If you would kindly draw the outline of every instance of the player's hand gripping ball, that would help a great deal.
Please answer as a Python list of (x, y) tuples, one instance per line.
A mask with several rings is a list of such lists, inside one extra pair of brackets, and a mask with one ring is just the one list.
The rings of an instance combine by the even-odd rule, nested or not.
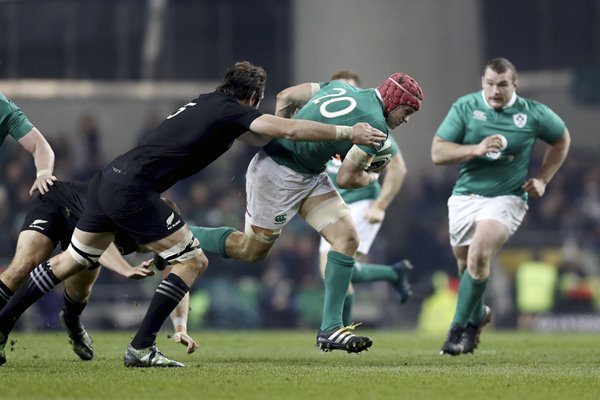
[(384, 169), (390, 161), (393, 156), (392, 151), (393, 148), (389, 139), (386, 140), (377, 152), (371, 163), (365, 170), (366, 172), (380, 171)]

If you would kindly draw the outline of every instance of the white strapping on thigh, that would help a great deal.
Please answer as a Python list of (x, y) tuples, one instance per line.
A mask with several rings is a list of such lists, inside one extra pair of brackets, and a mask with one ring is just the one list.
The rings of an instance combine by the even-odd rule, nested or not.
[(253, 239), (266, 244), (274, 243), (281, 234), (281, 229), (272, 230), (273, 233), (272, 236), (268, 236), (260, 234), (258, 234), (254, 231), (250, 222), (246, 218), (245, 225), (245, 232), (244, 230), (245, 235)]
[(160, 252), (159, 256), (165, 260), (170, 263), (174, 261), (181, 262), (191, 259), (198, 255), (204, 253), (200, 247), (199, 242), (193, 235), (191, 231), (188, 231), (185, 238), (171, 247)]
[(84, 244), (80, 241), (74, 236), (72, 236), (70, 244), (68, 248), (69, 253), (73, 258), (77, 262), (82, 265), (88, 268), (92, 267), (96, 265), (100, 257), (103, 253), (105, 249), (100, 249), (89, 246)]
[(333, 224), (346, 215), (350, 216), (351, 214), (348, 205), (338, 196), (325, 200), (317, 205), (309, 212), (305, 218), (305, 221), (310, 225), (318, 232), (319, 232), (327, 226)]

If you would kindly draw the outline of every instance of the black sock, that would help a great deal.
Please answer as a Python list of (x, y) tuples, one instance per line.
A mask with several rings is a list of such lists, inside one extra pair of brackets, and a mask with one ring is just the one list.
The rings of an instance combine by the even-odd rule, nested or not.
[(64, 323), (69, 330), (75, 332), (81, 332), (80, 317), (83, 311), (87, 305), (87, 302), (79, 302), (72, 299), (65, 290), (63, 295), (65, 307), (64, 305), (63, 309)]
[(54, 288), (57, 284), (61, 282), (52, 272), (49, 262), (45, 261), (33, 270), (30, 274), (28, 279), (15, 293), (10, 303), (5, 306), (0, 313), (0, 330), (6, 336), (10, 333), (16, 321), (28, 308), (45, 294)]
[(189, 290), (189, 288), (181, 278), (173, 273), (170, 273), (160, 284), (155, 293), (152, 299), (145, 316), (136, 334), (131, 343), (134, 348), (139, 349), (146, 348), (154, 344), (159, 330), (164, 322), (170, 314)]
[(14, 293), (11, 289), (9, 289), (0, 279), (0, 310), (9, 302), (12, 297)]

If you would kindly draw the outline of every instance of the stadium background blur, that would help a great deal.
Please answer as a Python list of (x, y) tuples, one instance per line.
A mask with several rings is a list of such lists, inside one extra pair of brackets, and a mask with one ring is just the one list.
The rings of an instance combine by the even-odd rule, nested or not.
[[(546, 103), (565, 119), (573, 138), (573, 149), (542, 200), (532, 200), (524, 225), (496, 259), (488, 299), (496, 314), (496, 328), (600, 331), (600, 164), (598, 153), (597, 117), (600, 105), (600, 0), (581, 0), (567, 10), (559, 0), (459, 0), (448, 2), (433, 0), (327, 0), (195, 0), (0, 0), (0, 91), (16, 102), (48, 139), (56, 154), (55, 175), (64, 180), (88, 180), (99, 167), (131, 146), (161, 120), (197, 94), (213, 90), (228, 65), (246, 59), (264, 67), (268, 73), (267, 93), (260, 109), (272, 113), (276, 93), (287, 86), (305, 81), (325, 81), (336, 70), (350, 68), (359, 73), (366, 87), (376, 87), (388, 74), (400, 70), (417, 78), (426, 93), (423, 109), (406, 125), (394, 131), (409, 168), (408, 180), (391, 208), (369, 258), (372, 262), (389, 263), (408, 257), (415, 265), (414, 296), (406, 306), (400, 306), (391, 287), (380, 283), (359, 286), (354, 317), (372, 327), (443, 331), (452, 315), (455, 267), (448, 242), (446, 204), (457, 166), (433, 166), (428, 149), (435, 131), (455, 98), (480, 88), (481, 67), (488, 59), (502, 55), (515, 63), (520, 75), (519, 94)], [(315, 327), (320, 319), (322, 283), (318, 275), (318, 237), (298, 218), (288, 225), (268, 259), (252, 265), (210, 256), (209, 270), (192, 290), (190, 328), (268, 328)], [(169, 192), (190, 224), (244, 226), (244, 172), (256, 148), (237, 143), (233, 150), (207, 170), (178, 184)], [(0, 150), (0, 268), (9, 264), (29, 201), (27, 192), (35, 176), (32, 161), (10, 138)], [(83, 320), (90, 329), (127, 329), (137, 326), (157, 281), (128, 281), (109, 272), (102, 272)], [(47, 296), (21, 320), (21, 330), (56, 329), (61, 288)], [(534, 164), (538, 166), (543, 148), (537, 148)], [(132, 263), (144, 258), (131, 256)]]

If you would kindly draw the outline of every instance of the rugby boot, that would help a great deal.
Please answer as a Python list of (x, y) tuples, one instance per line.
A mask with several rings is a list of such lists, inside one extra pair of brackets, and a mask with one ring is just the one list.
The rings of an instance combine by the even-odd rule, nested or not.
[(124, 356), (124, 365), (127, 367), (140, 367), (144, 368), (151, 367), (160, 367), (164, 368), (175, 367), (186, 367), (183, 363), (170, 359), (160, 352), (157, 346), (155, 345), (142, 349), (136, 349), (129, 343)]
[(350, 326), (335, 328), (328, 331), (323, 331), (319, 330), (316, 339), (318, 347), (325, 352), (336, 350), (345, 350), (349, 353), (359, 353), (365, 350), (372, 346), (373, 342), (371, 338), (364, 336), (359, 336), (355, 335), (350, 331), (355, 329), (360, 324), (351, 324)]
[(478, 346), (480, 342), (480, 336), (482, 331), (484, 327), (490, 323), (492, 318), (492, 311), (490, 307), (486, 305), (484, 308), (484, 316), (481, 321), (478, 325), (476, 325), (469, 323), (465, 329), (463, 333), (462, 338), (463, 353), (472, 353)]
[(445, 342), (444, 342), (440, 352), (440, 355), (448, 354), (452, 356), (456, 356), (460, 354), (463, 350), (462, 340), (462, 336), (465, 328), (458, 327), (452, 327), (449, 331)]
[(68, 334), (73, 350), (80, 358), (80, 359), (85, 361), (93, 359), (93, 345), (92, 340), (82, 323), (79, 321), (77, 321), (77, 329), (72, 329), (66, 324), (65, 320), (64, 309), (59, 312), (59, 317)]

